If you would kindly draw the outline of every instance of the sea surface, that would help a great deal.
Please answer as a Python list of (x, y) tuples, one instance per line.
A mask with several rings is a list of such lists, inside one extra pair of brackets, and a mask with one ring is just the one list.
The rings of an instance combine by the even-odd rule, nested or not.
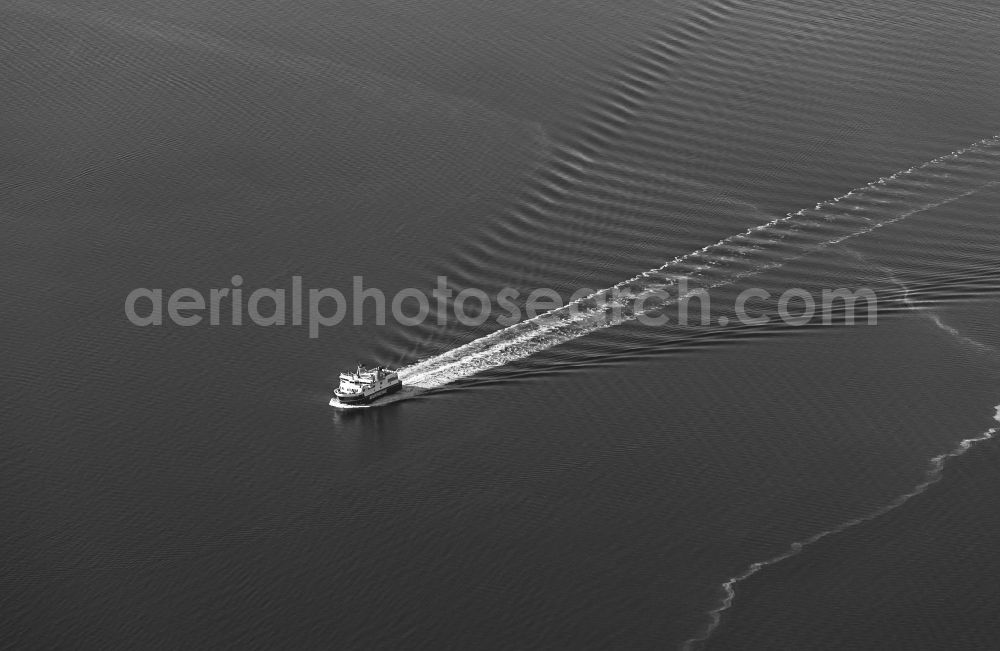
[[(629, 649), (1000, 649), (1000, 263), (1000, 4), (983, 0), (458, 1), (10, 0), (0, 5), (0, 295), (3, 301), (0, 449), (0, 648)], [(232, 288), (237, 274), (244, 288), (337, 288), (349, 296), (356, 276), (389, 297), (406, 288), (480, 289), (495, 301), (500, 290), (551, 288), (564, 297), (589, 288), (584, 310), (504, 327), (495, 320), (378, 324), (373, 301), (311, 338), (307, 324), (263, 327), (250, 322), (137, 327), (126, 316), (125, 299), (133, 289)], [(628, 311), (614, 315), (610, 290), (676, 289), (680, 278), (711, 291), (711, 322), (650, 326)], [(778, 319), (776, 297), (788, 289), (871, 288), (878, 316), (791, 325)], [(327, 404), (339, 373), (360, 361), (398, 367), (415, 391), (383, 407), (338, 412)], [(733, 300), (750, 287), (775, 297), (752, 305), (767, 325), (740, 324)]]

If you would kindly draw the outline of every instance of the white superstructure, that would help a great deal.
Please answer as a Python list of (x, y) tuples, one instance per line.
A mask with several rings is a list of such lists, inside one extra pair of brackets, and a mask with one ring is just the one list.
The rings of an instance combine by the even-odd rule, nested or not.
[(402, 388), (402, 383), (398, 376), (397, 372), (378, 366), (373, 369), (368, 369), (359, 364), (355, 372), (340, 373), (340, 383), (334, 392), (334, 396), (330, 403), (333, 407), (342, 404), (350, 405), (366, 403), (393, 392), (397, 391)]

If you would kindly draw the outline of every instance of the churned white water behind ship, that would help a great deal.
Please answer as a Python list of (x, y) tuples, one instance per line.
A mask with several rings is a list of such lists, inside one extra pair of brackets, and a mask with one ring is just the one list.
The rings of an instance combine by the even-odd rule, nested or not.
[[(400, 375), (408, 385), (424, 388), (438, 387), (490, 368), (501, 366), (605, 327), (617, 325), (637, 318), (636, 297), (663, 291), (671, 298), (643, 302), (648, 311), (678, 298), (684, 290), (677, 285), (682, 278), (688, 293), (742, 281), (815, 250), (841, 242), (1000, 183), (1000, 138), (990, 137), (937, 158), (894, 173), (808, 209), (802, 209), (671, 260), (660, 267), (603, 290), (584, 299), (508, 327), (444, 353), (401, 369)], [(625, 309), (612, 313), (614, 307)]]

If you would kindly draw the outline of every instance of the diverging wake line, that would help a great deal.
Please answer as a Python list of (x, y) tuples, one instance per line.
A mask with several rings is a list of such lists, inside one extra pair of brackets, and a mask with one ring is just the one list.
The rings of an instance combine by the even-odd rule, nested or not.
[(1000, 183), (1000, 136), (994, 136), (908, 169), (902, 170), (838, 197), (789, 214), (674, 259), (664, 265), (562, 307), (502, 329), (454, 349), (401, 369), (400, 376), (407, 385), (426, 389), (439, 387), (488, 369), (498, 367), (603, 328), (634, 320), (642, 313), (676, 301), (676, 291), (672, 300), (655, 301), (639, 312), (634, 310), (636, 296), (652, 294), (665, 295), (683, 279), (687, 293), (725, 285), (780, 266), (809, 252), (841, 242)]
[[(708, 612), (709, 623), (701, 634), (685, 641), (681, 647), (682, 651), (692, 651), (710, 638), (722, 623), (722, 615), (734, 606), (737, 586), (762, 570), (799, 554), (807, 547), (824, 539), (880, 517), (902, 506), (913, 498), (923, 493), (934, 484), (941, 480), (948, 460), (963, 455), (977, 444), (993, 439), (1000, 431), (1000, 427), (994, 426), (976, 436), (964, 439), (950, 450), (931, 458), (928, 463), (923, 480), (909, 492), (899, 496), (883, 506), (865, 515), (854, 518), (802, 540), (791, 543), (788, 550), (769, 559), (752, 563), (742, 572), (727, 579), (721, 586), (722, 596), (717, 606)], [(1000, 423), (1000, 405), (996, 405), (994, 419)]]
[[(802, 540), (791, 543), (787, 550), (766, 560), (751, 563), (741, 572), (729, 578), (720, 585), (721, 596), (716, 606), (707, 612), (708, 623), (700, 634), (685, 641), (680, 651), (692, 651), (710, 639), (723, 622), (723, 615), (735, 605), (738, 585), (768, 567), (779, 563), (803, 552), (805, 548), (824, 539), (878, 518), (904, 505), (911, 499), (923, 493), (942, 478), (948, 460), (963, 455), (976, 445), (994, 439), (1000, 431), (1000, 427), (994, 426), (975, 436), (963, 439), (949, 451), (936, 455), (928, 460), (923, 480), (907, 493), (864, 515), (853, 518)], [(956, 339), (959, 343), (979, 351), (997, 352), (994, 348), (967, 336), (945, 323), (934, 312), (921, 310), (936, 326)], [(910, 291), (906, 284), (894, 276), (892, 270), (880, 266), (893, 282), (897, 283), (903, 291), (903, 300), (910, 310), (919, 309), (910, 297)], [(995, 409), (994, 420), (1000, 423), (1000, 404)], [(860, 254), (856, 254), (859, 258), (864, 259)]]

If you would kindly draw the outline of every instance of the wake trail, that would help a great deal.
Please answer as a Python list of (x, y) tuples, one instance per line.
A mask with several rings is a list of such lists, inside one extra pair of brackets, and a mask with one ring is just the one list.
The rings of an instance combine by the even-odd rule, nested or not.
[[(733, 607), (737, 594), (737, 586), (762, 570), (799, 554), (807, 547), (823, 539), (876, 519), (902, 506), (913, 498), (923, 493), (942, 478), (948, 460), (963, 455), (979, 443), (993, 439), (1000, 431), (1000, 427), (993, 426), (976, 436), (964, 439), (949, 451), (930, 458), (923, 480), (909, 492), (901, 495), (885, 505), (865, 515), (844, 522), (832, 528), (820, 532), (802, 540), (791, 543), (787, 551), (766, 560), (752, 563), (742, 572), (729, 578), (721, 584), (722, 597), (717, 607), (707, 612), (709, 623), (701, 634), (685, 641), (681, 647), (682, 651), (692, 651), (711, 637), (721, 625), (724, 613)], [(1000, 404), (995, 409), (994, 420), (1000, 423)]]
[[(903, 302), (909, 310), (919, 313), (933, 323), (936, 327), (950, 335), (960, 342), (977, 350), (994, 354), (1000, 353), (996, 348), (964, 334), (956, 328), (948, 324), (936, 313), (932, 310), (919, 305), (910, 297), (912, 293), (908, 285), (896, 276), (893, 270), (883, 265), (873, 265), (885, 273), (888, 279), (901, 289)], [(851, 251), (854, 256), (867, 264), (869, 263), (865, 256), (859, 252)]]
[(931, 320), (937, 327), (963, 342), (973, 347), (986, 352), (996, 353), (998, 351), (991, 346), (963, 334), (958, 330), (943, 321), (939, 315), (928, 311), (924, 315)]
[[(698, 636), (687, 640), (682, 646), (682, 651), (691, 651), (710, 638), (722, 623), (723, 614), (734, 606), (737, 585), (769, 566), (777, 564), (802, 552), (804, 548), (832, 535), (840, 533), (861, 524), (878, 518), (898, 508), (925, 491), (942, 478), (946, 463), (949, 459), (963, 455), (978, 443), (992, 439), (1000, 432), (1000, 428), (993, 427), (974, 437), (964, 439), (949, 451), (931, 458), (923, 480), (914, 489), (866, 515), (852, 519), (800, 541), (792, 542), (788, 551), (763, 561), (752, 563), (741, 573), (731, 577), (720, 585), (723, 596), (716, 608), (708, 611), (709, 623), (704, 631)], [(942, 321), (940, 317), (932, 311), (923, 309), (912, 299), (910, 288), (887, 267), (876, 264), (902, 292), (902, 300), (909, 310), (921, 313), (928, 318), (939, 328), (971, 348), (997, 353), (994, 348), (965, 335)], [(866, 257), (858, 251), (852, 251), (853, 256), (868, 264)], [(994, 420), (1000, 423), (1000, 404), (995, 409)]]
[(910, 297), (911, 292), (908, 287), (891, 273), (891, 271), (887, 270), (892, 281), (899, 285), (903, 292), (903, 300), (909, 309), (920, 313), (934, 324), (938, 328), (955, 338), (960, 342), (981, 351), (995, 353), (999, 352), (994, 347), (967, 336), (954, 327), (944, 322), (938, 314), (928, 309), (923, 309), (914, 302)]
[[(634, 320), (643, 314), (677, 301), (678, 296), (664, 300), (664, 294), (684, 288), (686, 295), (724, 285), (776, 268), (816, 250), (856, 237), (1000, 183), (1000, 136), (993, 136), (929, 161), (882, 178), (832, 199), (778, 218), (669, 261), (663, 265), (564, 306), (507, 327), (446, 352), (400, 369), (400, 376), (407, 385), (427, 389), (436, 388), (491, 368), (496, 368), (601, 329)], [(636, 299), (653, 295), (654, 300), (637, 309)]]
[(80, 24), (94, 28), (102, 28), (148, 42), (167, 44), (212, 55), (224, 56), (256, 68), (278, 68), (287, 72), (310, 75), (333, 80), (352, 95), (379, 102), (381, 107), (410, 113), (417, 105), (440, 112), (466, 110), (488, 115), (501, 122), (516, 124), (537, 133), (544, 128), (537, 122), (525, 122), (493, 105), (488, 106), (463, 95), (448, 94), (434, 89), (428, 85), (378, 73), (361, 67), (349, 65), (330, 59), (263, 45), (250, 41), (233, 40), (214, 33), (164, 21), (102, 10), (80, 9), (45, 0), (13, 0), (4, 4), (3, 8), (15, 12), (37, 15)]

